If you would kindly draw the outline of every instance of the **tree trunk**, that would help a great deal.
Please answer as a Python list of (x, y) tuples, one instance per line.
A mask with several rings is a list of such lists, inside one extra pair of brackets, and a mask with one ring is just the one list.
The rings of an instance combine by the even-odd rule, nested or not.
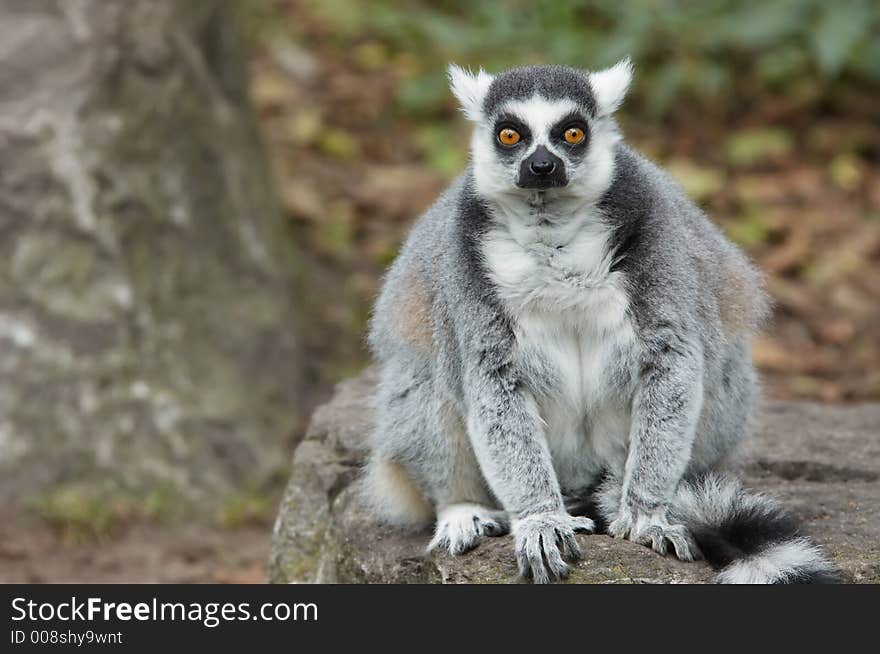
[(221, 0), (5, 0), (0, 7), (0, 500), (24, 497), (82, 481), (134, 494), (167, 488), (189, 500), (208, 506), (243, 488), (258, 488), (285, 467), (298, 421), (296, 408), (299, 383), (293, 291), (295, 258), (274, 200), (269, 176), (248, 100), (243, 63), (229, 7)]

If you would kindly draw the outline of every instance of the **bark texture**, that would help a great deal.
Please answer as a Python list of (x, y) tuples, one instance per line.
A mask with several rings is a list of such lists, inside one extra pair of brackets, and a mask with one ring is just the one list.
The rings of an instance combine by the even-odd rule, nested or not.
[(258, 487), (274, 475), (286, 457), (297, 422), (295, 407), (299, 386), (293, 286), (295, 258), (274, 201), (269, 175), (249, 104), (242, 56), (229, 6), (224, 1), (133, 0), (6, 0), (0, 7), (0, 501), (79, 481), (137, 491), (169, 487), (190, 501), (209, 504), (244, 487)]

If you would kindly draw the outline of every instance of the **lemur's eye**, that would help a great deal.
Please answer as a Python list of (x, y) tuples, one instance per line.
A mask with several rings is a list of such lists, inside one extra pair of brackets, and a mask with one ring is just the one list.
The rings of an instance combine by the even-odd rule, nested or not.
[(585, 136), (583, 129), (576, 127), (569, 127), (564, 133), (564, 137), (566, 142), (570, 144), (575, 145), (580, 143), (584, 140)]
[(517, 144), (521, 138), (520, 134), (515, 130), (509, 127), (501, 130), (498, 135), (498, 138), (501, 143), (507, 146), (512, 146)]

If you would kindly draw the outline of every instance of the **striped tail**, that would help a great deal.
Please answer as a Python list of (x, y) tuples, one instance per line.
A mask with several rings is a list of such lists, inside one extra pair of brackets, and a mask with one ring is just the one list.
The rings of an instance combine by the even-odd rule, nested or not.
[(736, 480), (719, 474), (707, 474), (681, 485), (670, 513), (670, 520), (687, 526), (707, 562), (721, 571), (715, 580), (720, 583), (764, 584), (839, 583), (839, 575), (835, 567), (815, 544), (801, 534), (795, 520), (774, 499), (762, 494), (748, 491)]

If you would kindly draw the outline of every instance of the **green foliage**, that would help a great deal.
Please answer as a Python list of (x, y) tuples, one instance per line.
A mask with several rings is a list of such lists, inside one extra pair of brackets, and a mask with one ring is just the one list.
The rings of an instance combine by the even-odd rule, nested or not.
[(745, 248), (754, 248), (766, 242), (768, 239), (769, 232), (765, 217), (759, 210), (753, 208), (738, 216), (733, 221), (726, 225), (726, 231), (729, 237), (735, 242)]
[(78, 543), (104, 540), (112, 536), (117, 527), (133, 519), (168, 520), (180, 517), (185, 510), (178, 493), (171, 486), (161, 486), (142, 492), (134, 493), (113, 486), (88, 482), (71, 482), (54, 487), (32, 501), (32, 506), (40, 517), (59, 531), (64, 541), (71, 543)]
[(840, 3), (823, 0), (704, 0), (699, 2), (648, 0), (509, 0), (505, 2), (490, 0), (397, 1), (385, 0), (334, 0), (330, 3), (312, 3), (320, 20), (339, 35), (341, 47), (350, 47), (351, 40), (364, 39), (382, 44), (389, 52), (407, 59), (398, 101), (407, 112), (429, 112), (448, 106), (444, 70), (447, 61), (495, 70), (517, 64), (554, 62), (587, 68), (604, 67), (629, 54), (636, 63), (639, 81), (635, 99), (655, 114), (662, 114), (684, 99), (709, 104), (721, 94), (749, 96), (767, 89), (796, 94), (805, 81), (817, 89), (808, 98), (813, 101), (831, 94), (835, 81), (845, 77), (880, 82), (880, 4), (871, 0), (848, 0)]
[(277, 35), (284, 27), (283, 16), (278, 5), (272, 2), (266, 2), (266, 0), (234, 0), (233, 7), (238, 26), (245, 41), (253, 45), (270, 39)]
[(793, 137), (788, 131), (778, 128), (761, 128), (744, 130), (732, 134), (727, 140), (725, 147), (727, 159), (733, 165), (747, 167), (766, 159), (788, 155), (794, 148)]
[(263, 492), (253, 488), (242, 490), (227, 497), (217, 514), (217, 521), (223, 527), (232, 529), (248, 525), (264, 526), (270, 523), (274, 506), (269, 497)]
[(113, 505), (89, 488), (73, 485), (59, 488), (47, 493), (36, 502), (36, 508), (39, 514), (45, 521), (59, 529), (67, 542), (78, 542), (106, 537), (115, 520)]
[[(838, 75), (849, 63), (858, 64), (858, 59), (852, 56), (857, 53), (857, 48), (872, 35), (872, 27), (877, 28), (876, 16), (880, 11), (876, 2), (869, 4), (865, 2), (854, 2), (850, 3), (826, 3), (823, 7), (822, 12), (815, 29), (811, 35), (811, 43), (821, 72), (830, 75)], [(877, 41), (878, 35), (875, 30), (872, 38)], [(880, 73), (875, 64), (874, 75)], [(866, 72), (871, 75), (870, 67)]]

